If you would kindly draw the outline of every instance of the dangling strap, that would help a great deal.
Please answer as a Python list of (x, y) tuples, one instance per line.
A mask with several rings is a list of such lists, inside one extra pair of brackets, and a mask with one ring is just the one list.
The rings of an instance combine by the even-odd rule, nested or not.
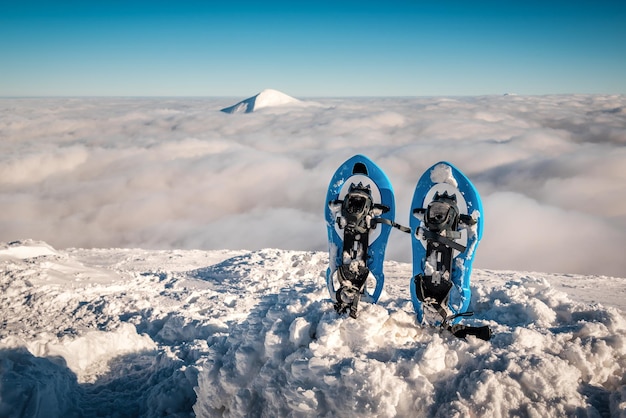
[(491, 329), (487, 326), (473, 327), (475, 326), (468, 326), (460, 324), (456, 324), (447, 327), (446, 329), (454, 335), (455, 337), (464, 339), (467, 335), (473, 335), (480, 339), (485, 341), (489, 341), (492, 337), (492, 333)]
[(450, 325), (449, 322), (459, 317), (468, 317), (473, 315), (473, 312), (464, 312), (452, 316), (446, 317), (441, 325), (441, 329), (444, 329), (452, 333), (455, 337), (464, 339), (467, 335), (473, 335), (480, 339), (487, 341), (491, 340), (492, 332), (488, 326), (482, 326), (478, 327), (459, 324)]
[(393, 227), (396, 228), (401, 231), (407, 233), (411, 233), (411, 229), (388, 219), (384, 218), (374, 218), (370, 221), (376, 223), (382, 223)]

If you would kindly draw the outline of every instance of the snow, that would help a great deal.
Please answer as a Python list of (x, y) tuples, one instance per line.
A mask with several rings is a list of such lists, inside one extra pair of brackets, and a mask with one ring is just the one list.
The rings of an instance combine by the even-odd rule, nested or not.
[(113, 416), (235, 417), (252, 416), (402, 417), (529, 416), (626, 416), (626, 278), (475, 269), (472, 283), (474, 316), (463, 321), (477, 325), (489, 324), (495, 335), (489, 343), (470, 336), (465, 340), (417, 325), (408, 293), (411, 265), (393, 261), (385, 262), (386, 282), (380, 301), (376, 306), (362, 302), (357, 320), (335, 314), (325, 285), (324, 272), (328, 263), (327, 253), (270, 249), (227, 251), (116, 249), (55, 249), (45, 242), (26, 240), (0, 246), (0, 417)]
[(302, 104), (301, 101), (279, 91), (271, 89), (266, 89), (256, 95), (239, 102), (232, 106), (222, 109), (223, 112), (228, 113), (251, 113), (263, 108), (268, 108), (280, 106)]
[(446, 183), (451, 185), (454, 187), (458, 187), (456, 180), (453, 175), (451, 167), (445, 164), (439, 164), (433, 168), (430, 174), (430, 178), (432, 182), (436, 184), (439, 183)]
[(38, 257), (44, 255), (55, 255), (56, 253), (51, 246), (43, 244), (37, 244), (30, 241), (23, 242), (18, 241), (5, 244), (0, 247), (0, 256), (8, 256), (22, 259)]

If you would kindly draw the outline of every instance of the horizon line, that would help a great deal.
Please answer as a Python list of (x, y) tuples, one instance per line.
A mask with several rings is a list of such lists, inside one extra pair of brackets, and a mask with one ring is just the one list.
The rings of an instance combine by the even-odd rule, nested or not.
[[(280, 90), (276, 90), (295, 98), (334, 99), (353, 99), (376, 98), (434, 98), (473, 97), (507, 97), (505, 96), (530, 97), (567, 96), (624, 96), (626, 93), (582, 93), (578, 92), (566, 93), (537, 93), (533, 94), (511, 93), (507, 92), (503, 93), (467, 94), (435, 94), (413, 95), (345, 95), (341, 96), (323, 95), (292, 95)], [(101, 99), (114, 98), (137, 99), (181, 98), (191, 98), (195, 99), (210, 98), (222, 98), (227, 99), (244, 97), (240, 95), (166, 95), (100, 95), (96, 94), (92, 95), (66, 95), (60, 94), (58, 95), (0, 95), (0, 99)], [(262, 90), (246, 97), (253, 97), (264, 91)]]

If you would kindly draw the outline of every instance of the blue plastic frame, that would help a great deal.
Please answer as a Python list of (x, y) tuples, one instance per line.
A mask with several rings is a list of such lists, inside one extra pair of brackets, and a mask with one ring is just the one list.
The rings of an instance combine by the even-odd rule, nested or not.
[[(452, 272), (451, 279), (453, 283), (448, 306), (454, 315), (468, 310), (471, 299), (471, 291), (470, 286), (472, 266), (476, 250), (482, 237), (484, 221), (482, 201), (476, 188), (466, 176), (457, 168), (449, 162), (442, 161), (431, 166), (421, 177), (416, 186), (411, 204), (410, 219), (410, 226), (412, 234), (413, 274), (410, 283), (410, 289), (413, 305), (419, 322), (423, 324), (424, 318), (422, 302), (417, 299), (414, 278), (417, 274), (424, 274), (426, 250), (423, 243), (417, 236), (417, 230), (423, 224), (422, 220), (413, 215), (413, 210), (419, 208), (425, 208), (428, 204), (425, 199), (434, 187), (450, 189), (455, 189), (463, 198), (466, 204), (464, 208), (459, 204), (460, 212), (474, 217), (477, 221), (476, 226), (467, 233), (466, 251), (454, 255), (452, 262)], [(436, 168), (440, 171), (447, 170), (447, 166), (454, 180), (437, 178), (433, 173)], [(456, 318), (453, 323), (459, 322), (462, 318)]]
[[(342, 262), (343, 238), (335, 226), (337, 214), (330, 207), (328, 203), (337, 200), (345, 185), (350, 183), (351, 179), (362, 180), (364, 176), (370, 179), (380, 191), (380, 200), (373, 203), (381, 203), (391, 209), (381, 216), (394, 222), (395, 218), (395, 200), (392, 186), (386, 174), (372, 161), (368, 157), (359, 154), (352, 157), (343, 163), (332, 176), (326, 197), (325, 214), (329, 245), (329, 267), (326, 273), (327, 286), (330, 294), (331, 300), (336, 301), (336, 290), (333, 281), (333, 277), (338, 267)], [(376, 224), (376, 230), (370, 231), (367, 265), (371, 274), (376, 278), (376, 285), (372, 293), (367, 288), (362, 300), (374, 303), (378, 301), (384, 285), (383, 265), (388, 238), (392, 227), (386, 224)], [(358, 163), (366, 167), (367, 174), (355, 173), (355, 167)]]

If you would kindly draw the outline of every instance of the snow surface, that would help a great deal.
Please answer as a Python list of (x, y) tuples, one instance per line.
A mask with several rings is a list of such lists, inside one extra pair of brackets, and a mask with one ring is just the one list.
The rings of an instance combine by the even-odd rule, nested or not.
[(43, 242), (25, 241), (0, 244), (0, 417), (110, 416), (241, 417), (247, 416), (404, 417), (425, 416), (458, 417), (626, 416), (626, 279), (502, 271), (474, 270), (472, 291), (474, 316), (465, 323), (488, 324), (495, 333), (490, 343), (470, 337), (463, 341), (434, 329), (417, 327), (408, 292), (409, 263), (386, 262), (386, 285), (378, 305), (361, 304), (358, 320), (335, 314), (322, 276), (328, 262), (327, 253), (277, 250), (225, 251), (114, 249), (55, 249)]
[(270, 89), (266, 89), (261, 92), (232, 106), (222, 109), (223, 112), (228, 113), (251, 113), (263, 108), (277, 107), (281, 106), (302, 104), (303, 102), (277, 90)]

